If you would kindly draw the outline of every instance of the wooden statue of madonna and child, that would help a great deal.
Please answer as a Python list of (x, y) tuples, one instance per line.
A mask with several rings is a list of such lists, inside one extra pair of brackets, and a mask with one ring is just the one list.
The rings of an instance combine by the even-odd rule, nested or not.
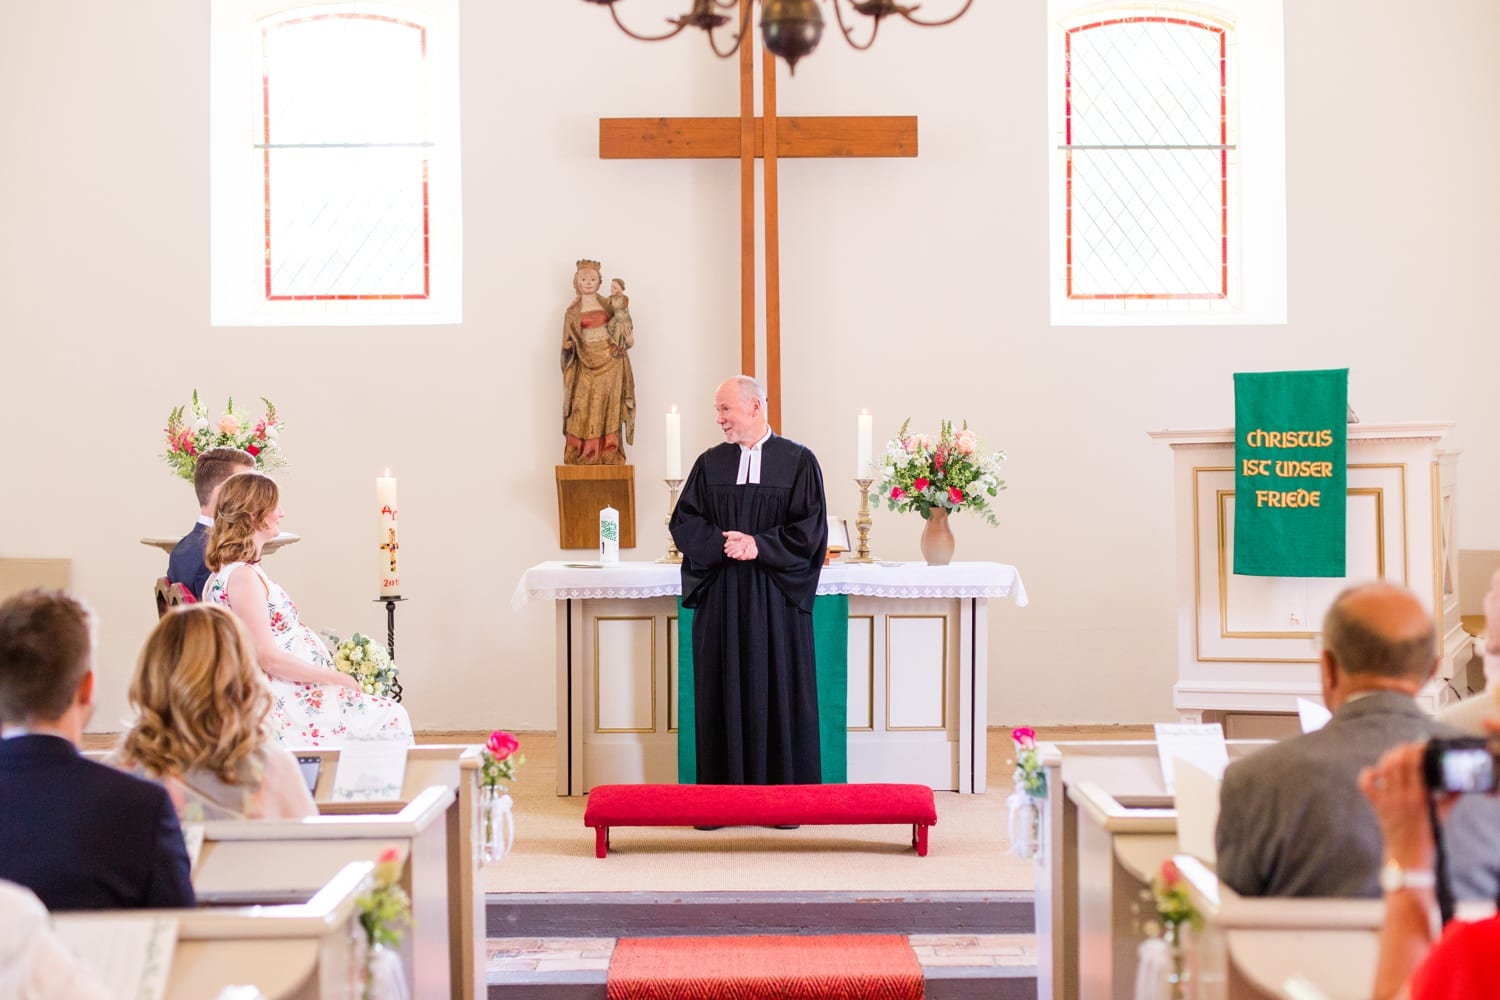
[(636, 411), (635, 386), (629, 351), (634, 343), (634, 329), (623, 279), (614, 278), (604, 293), (601, 262), (591, 259), (579, 259), (572, 279), (574, 297), (564, 312), (561, 351), (564, 464), (557, 466), (561, 548), (599, 548), (599, 511), (608, 505), (619, 511), (621, 549), (635, 546), (633, 466), (627, 463), (625, 444), (633, 445)]

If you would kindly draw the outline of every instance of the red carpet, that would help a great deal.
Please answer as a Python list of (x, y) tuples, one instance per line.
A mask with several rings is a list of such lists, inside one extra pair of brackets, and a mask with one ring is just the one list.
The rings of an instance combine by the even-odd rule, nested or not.
[(836, 997), (840, 1000), (920, 1000), (923, 995), (923, 973), (904, 935), (782, 936), (623, 938), (617, 943), (610, 964), (607, 982), (607, 1000), (747, 1000), (771, 997), (807, 1000)]

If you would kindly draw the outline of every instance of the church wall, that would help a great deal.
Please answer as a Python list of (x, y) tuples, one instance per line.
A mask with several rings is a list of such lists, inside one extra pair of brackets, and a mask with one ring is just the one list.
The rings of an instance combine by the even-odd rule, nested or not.
[[(131, 4), (9, 0), (0, 15), (0, 129), (0, 314), (6, 348), (0, 556), (70, 556), (76, 588), (100, 614), (100, 731), (120, 728), (130, 666), (155, 617), (147, 591), (166, 561), (137, 538), (185, 532), (195, 512), (190, 490), (157, 459), (166, 412), (197, 387), (208, 398), (270, 396), (286, 418), (285, 527), (304, 537), (266, 562), (314, 626), (378, 632), (372, 479), (388, 466), (399, 477), (405, 602), (399, 610), (398, 657), (418, 728), (553, 727), (552, 607), (508, 608), (524, 567), (558, 557), (552, 466), (560, 459), (558, 341), (574, 258), (596, 257), (629, 283), (636, 323), (638, 547), (624, 558), (654, 558), (664, 548), (661, 415), (673, 403), (683, 411), (685, 451), (713, 444), (712, 386), (738, 366), (737, 167), (732, 163), (599, 161), (598, 116), (733, 114), (735, 68), (710, 58), (700, 38), (633, 44), (589, 3), (464, 4), (462, 57), (466, 287), (464, 322), (442, 327), (219, 329), (208, 327), (207, 5), (189, 0)], [(1442, 21), (1348, 0), (1286, 5), (1290, 321), (1283, 327), (1049, 329), (1047, 316), (1047, 149), (1043, 5), (982, 2), (957, 26), (925, 32), (890, 23), (870, 53), (849, 53), (834, 34), (779, 87), (782, 114), (918, 114), (922, 155), (914, 160), (783, 162), (781, 176), (784, 429), (823, 457), (831, 511), (853, 517), (854, 414), (868, 406), (883, 440), (909, 415), (917, 428), (960, 417), (1009, 455), (998, 529), (956, 518), (959, 558), (1000, 560), (1020, 566), (1033, 603), (993, 609), (989, 718), (997, 724), (1167, 720), (1175, 656), (1170, 455), (1145, 430), (1231, 423), (1233, 370), (1351, 366), (1351, 402), (1366, 421), (1456, 419), (1464, 547), (1500, 548), (1500, 397), (1490, 388), (1500, 364), (1492, 285), (1500, 266), (1500, 199), (1490, 177), (1500, 151), (1500, 9), (1487, 0), (1456, 0)], [(877, 512), (872, 540), (880, 558), (917, 559), (918, 518)]]

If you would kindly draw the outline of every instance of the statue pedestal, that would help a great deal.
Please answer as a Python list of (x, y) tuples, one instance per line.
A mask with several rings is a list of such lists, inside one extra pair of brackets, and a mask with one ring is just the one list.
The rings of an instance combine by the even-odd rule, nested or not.
[(599, 544), (599, 511), (608, 506), (620, 511), (620, 549), (633, 548), (636, 544), (633, 465), (622, 465), (557, 465), (556, 472), (559, 512), (559, 546), (564, 549), (591, 549), (597, 552)]

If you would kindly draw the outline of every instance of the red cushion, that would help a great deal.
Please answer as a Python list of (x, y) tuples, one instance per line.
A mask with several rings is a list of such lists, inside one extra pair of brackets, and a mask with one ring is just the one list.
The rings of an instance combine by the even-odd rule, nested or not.
[(596, 786), (589, 793), (583, 822), (589, 827), (628, 826), (880, 824), (907, 823), (934, 825), (937, 820), (933, 790), (921, 784), (880, 784), (760, 785), (715, 785), (621, 784)]

